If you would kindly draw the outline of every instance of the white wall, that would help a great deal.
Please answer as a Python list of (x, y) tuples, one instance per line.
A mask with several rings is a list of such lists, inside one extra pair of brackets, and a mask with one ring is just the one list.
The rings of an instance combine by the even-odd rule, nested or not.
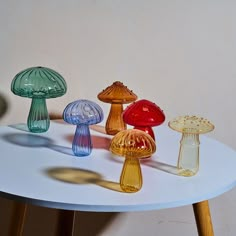
[[(151, 100), (159, 105), (166, 113), (167, 121), (175, 116), (185, 114), (197, 114), (209, 119), (215, 124), (216, 128), (210, 135), (236, 149), (236, 141), (235, 81), (236, 75), (236, 2), (228, 0), (221, 1), (217, 0), (129, 0), (123, 1), (113, 0), (46, 0), (36, 1), (24, 0), (20, 1), (12, 0), (0, 2), (0, 94), (6, 98), (9, 106), (7, 112), (0, 120), (0, 124), (6, 124), (26, 121), (31, 100), (18, 97), (11, 93), (10, 86), (12, 78), (20, 71), (28, 67), (41, 65), (54, 69), (63, 75), (68, 85), (68, 93), (60, 98), (48, 100), (48, 107), (51, 112), (62, 112), (67, 103), (79, 98), (87, 98), (98, 102), (107, 113), (108, 105), (97, 100), (97, 94), (103, 89), (117, 80), (121, 81), (136, 93), (139, 97)], [(145, 214), (145, 221), (151, 221), (151, 215)]]

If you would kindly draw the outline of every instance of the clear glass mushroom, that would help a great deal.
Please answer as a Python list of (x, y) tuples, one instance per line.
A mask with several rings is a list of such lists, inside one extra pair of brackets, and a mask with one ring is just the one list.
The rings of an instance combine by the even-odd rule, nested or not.
[(199, 168), (199, 149), (200, 143), (199, 138), (199, 134), (207, 133), (213, 130), (215, 126), (211, 122), (206, 119), (201, 117), (193, 116), (185, 115), (187, 116), (181, 116), (176, 118), (172, 120), (168, 123), (169, 127), (174, 130), (182, 133), (182, 137), (180, 143), (180, 147), (177, 166), (179, 175), (186, 176), (193, 176), (198, 172)]
[(11, 86), (11, 91), (16, 95), (23, 97), (31, 98), (32, 100), (27, 122), (28, 127), (31, 132), (37, 133), (46, 132), (49, 128), (50, 124), (50, 120), (46, 104), (46, 99), (59, 97), (65, 94), (67, 90), (67, 86), (65, 81), (63, 77), (58, 73), (50, 68), (42, 67), (33, 67), (24, 70), (20, 72), (16, 75), (12, 81)]
[(77, 156), (89, 156), (92, 150), (92, 144), (90, 132), (89, 125), (91, 125), (99, 123), (103, 120), (104, 115), (102, 109), (99, 105), (92, 101), (83, 99), (81, 99), (70, 103), (67, 105), (63, 112), (63, 120), (70, 124), (76, 125), (76, 129), (73, 141), (72, 146), (73, 153)]
[(141, 170), (140, 161), (141, 158), (145, 158), (152, 155), (156, 150), (156, 146), (155, 142), (150, 135), (141, 130), (133, 129), (129, 129), (118, 132), (112, 139), (110, 145), (110, 151), (115, 155), (121, 156), (125, 157), (125, 161), (123, 167), (120, 178), (120, 184), (122, 191), (130, 193), (139, 191), (142, 187), (142, 179), (143, 179)]
[(97, 95), (98, 99), (106, 103), (110, 103), (111, 105), (110, 111), (107, 119), (105, 127), (106, 131), (107, 134), (114, 135), (118, 133), (120, 131), (126, 129), (126, 125), (123, 120), (122, 116), (123, 108), (123, 104), (127, 104), (132, 102), (136, 100), (137, 98), (138, 97), (121, 82), (117, 81), (110, 86), (109, 86)]

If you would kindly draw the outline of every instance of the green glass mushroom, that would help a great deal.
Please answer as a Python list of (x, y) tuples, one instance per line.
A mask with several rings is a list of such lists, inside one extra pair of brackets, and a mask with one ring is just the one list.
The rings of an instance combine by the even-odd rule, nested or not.
[(65, 94), (67, 90), (67, 86), (65, 81), (63, 77), (57, 72), (49, 68), (43, 67), (31, 67), (20, 72), (16, 75), (12, 81), (11, 86), (11, 91), (16, 95), (23, 97), (31, 98), (32, 100), (27, 122), (28, 127), (31, 132), (35, 133), (39, 133), (46, 132), (49, 128), (50, 124), (50, 120), (48, 112), (46, 103), (46, 99), (59, 97)]

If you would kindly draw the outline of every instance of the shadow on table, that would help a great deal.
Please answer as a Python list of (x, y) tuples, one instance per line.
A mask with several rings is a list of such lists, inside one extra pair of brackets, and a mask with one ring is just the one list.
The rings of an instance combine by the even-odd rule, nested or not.
[[(145, 159), (141, 159), (140, 161), (141, 167), (142, 165), (151, 167), (158, 170), (163, 171), (170, 174), (177, 175), (178, 175), (178, 171), (177, 166), (174, 166), (169, 164), (154, 160), (152, 158), (149, 158)], [(124, 163), (125, 159), (126, 158), (122, 157), (111, 154), (107, 157), (112, 161), (119, 163)]]
[(90, 129), (100, 133), (106, 134), (105, 127), (101, 125), (90, 125)]
[(151, 159), (149, 160), (143, 160), (142, 159), (141, 164), (144, 165), (163, 171), (169, 173), (169, 174), (178, 175), (178, 171), (177, 166), (175, 166), (165, 163), (158, 161), (156, 161)]
[(16, 145), (32, 148), (48, 148), (61, 153), (74, 156), (72, 152), (71, 148), (61, 146), (57, 145), (54, 144), (52, 139), (34, 134), (28, 134), (14, 133), (10, 133), (12, 134), (7, 134), (2, 136), (2, 138), (6, 141)]
[[(94, 149), (102, 149), (109, 150), (110, 142), (112, 137), (104, 137), (97, 135), (91, 135), (91, 139), (92, 143)], [(32, 135), (33, 135), (29, 130), (26, 123), (20, 123), (18, 124), (9, 125), (9, 127), (19, 130), (23, 131), (28, 132)], [(97, 132), (104, 133), (105, 128), (103, 126), (93, 125), (92, 124), (91, 128), (97, 131)], [(69, 134), (71, 135), (66, 135), (65, 138), (68, 142), (72, 144), (74, 138), (74, 134)], [(53, 146), (56, 150), (61, 152), (64, 153), (64, 151), (65, 147), (59, 147), (59, 146), (54, 144)], [(53, 122), (57, 122), (62, 124), (65, 122), (62, 120), (57, 120), (59, 121), (53, 120)], [(41, 136), (39, 136), (37, 137), (43, 138), (45, 138)], [(68, 152), (67, 152), (64, 154), (68, 154)], [(25, 145), (28, 146), (32, 146), (30, 145)], [(71, 152), (70, 155), (72, 154)], [(35, 135), (37, 135), (36, 133)]]
[(27, 126), (27, 124), (23, 123), (19, 123), (17, 124), (13, 124), (8, 126), (15, 129), (22, 131), (29, 132), (30, 132)]
[(88, 170), (77, 168), (59, 167), (55, 167), (46, 170), (46, 174), (52, 178), (63, 182), (75, 184), (94, 184), (110, 190), (121, 192), (123, 192), (121, 188), (120, 189), (120, 184), (115, 182), (109, 181), (103, 179), (102, 175), (96, 172)]
[[(102, 149), (109, 150), (109, 148), (112, 136), (111, 137), (107, 137), (96, 135), (92, 134), (94, 135), (91, 135), (91, 139), (93, 146), (93, 148), (98, 149)], [(105, 127), (100, 125), (90, 125), (89, 127), (90, 129), (99, 133), (106, 134)], [(71, 134), (66, 136), (66, 140), (72, 143), (74, 138), (74, 134)]]
[[(95, 135), (91, 135), (91, 139), (93, 148), (96, 149), (102, 149), (109, 150), (109, 147), (111, 139), (108, 137), (104, 137)], [(68, 135), (64, 138), (70, 143), (72, 143), (74, 138), (74, 134), (70, 134), (72, 135)]]

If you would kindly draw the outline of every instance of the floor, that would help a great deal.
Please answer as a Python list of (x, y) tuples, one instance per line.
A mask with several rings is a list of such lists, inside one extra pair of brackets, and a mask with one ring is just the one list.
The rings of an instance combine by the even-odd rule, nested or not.
[[(76, 219), (76, 224), (75, 235), (90, 236), (98, 235), (99, 236), (128, 236), (154, 236), (161, 235), (168, 236), (178, 235), (197, 236), (197, 231), (193, 211), (191, 206), (185, 206), (176, 208), (156, 211), (127, 213), (109, 213), (77, 212)], [(235, 236), (236, 234), (235, 214), (236, 210), (236, 188), (228, 192), (209, 201), (214, 228), (215, 236)], [(24, 234), (24, 236), (42, 236), (40, 235), (51, 236), (55, 235), (56, 226), (58, 211), (54, 209), (48, 209), (34, 206), (30, 206), (28, 212)], [(8, 228), (12, 210), (12, 201), (4, 199), (0, 199), (0, 236), (8, 236), (7, 231)]]
[[(127, 214), (125, 219), (122, 217), (115, 219), (114, 224), (109, 227), (100, 235), (105, 236), (135, 235), (135, 236), (139, 235), (154, 236), (158, 235), (162, 236), (171, 236), (175, 235), (188, 236), (198, 236), (195, 221), (191, 205), (182, 207), (151, 212), (147, 212), (145, 216), (143, 213), (132, 213)], [(236, 236), (235, 212), (236, 214), (236, 188), (220, 196), (209, 201), (214, 229), (215, 236)], [(138, 225), (137, 222), (141, 222)]]

